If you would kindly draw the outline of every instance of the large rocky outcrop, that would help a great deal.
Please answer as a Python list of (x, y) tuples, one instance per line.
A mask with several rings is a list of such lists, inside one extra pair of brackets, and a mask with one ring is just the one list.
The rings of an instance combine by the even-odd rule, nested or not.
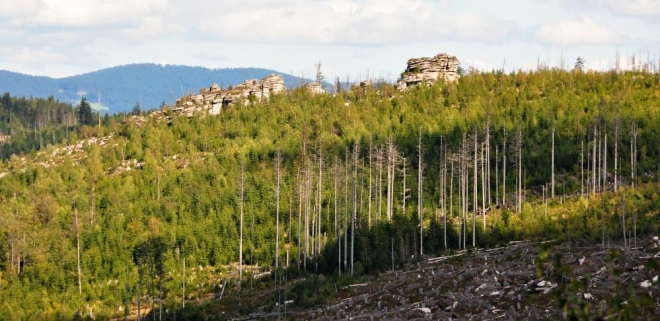
[(408, 60), (406, 69), (401, 75), (397, 87), (400, 91), (404, 91), (411, 86), (415, 86), (425, 81), (430, 86), (442, 78), (447, 82), (457, 82), (460, 77), (458, 73), (458, 68), (460, 61), (454, 56), (450, 56), (445, 53), (441, 53), (433, 57), (412, 58)]
[(227, 89), (221, 89), (216, 83), (207, 88), (203, 88), (198, 95), (189, 95), (176, 100), (176, 104), (172, 110), (175, 113), (185, 114), (189, 117), (196, 113), (203, 112), (214, 115), (219, 113), (223, 107), (237, 102), (242, 100), (247, 104), (251, 100), (257, 100), (268, 99), (270, 95), (282, 93), (287, 91), (284, 81), (282, 76), (272, 74), (260, 80), (254, 79), (247, 80), (242, 83)]

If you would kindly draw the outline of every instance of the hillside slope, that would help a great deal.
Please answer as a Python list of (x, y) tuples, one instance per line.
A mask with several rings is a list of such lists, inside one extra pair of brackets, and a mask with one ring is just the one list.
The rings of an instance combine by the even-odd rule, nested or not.
[[(373, 275), (404, 267), (420, 258), (501, 245), (513, 240), (558, 240), (602, 246), (616, 242), (630, 253), (660, 228), (660, 156), (660, 91), (656, 75), (639, 72), (583, 73), (579, 71), (541, 70), (537, 72), (467, 74), (457, 83), (415, 87), (401, 94), (391, 85), (332, 95), (314, 95), (301, 88), (260, 101), (228, 106), (217, 115), (156, 117), (105, 117), (100, 125), (69, 132), (64, 143), (0, 162), (0, 316), (10, 319), (70, 319), (75, 315), (118, 318), (139, 306), (160, 305), (165, 312), (183, 304), (193, 311), (198, 303), (236, 288), (237, 262), (243, 262), (242, 285), (263, 286), (250, 276), (261, 276), (271, 284), (281, 276), (281, 267), (289, 266), (287, 277), (320, 274), (325, 281), (286, 291), (301, 309), (326, 304), (328, 296), (314, 294), (342, 291), (340, 275)], [(240, 313), (268, 313), (277, 301), (271, 294)], [(405, 308), (394, 288), (380, 308)], [(456, 290), (481, 285), (475, 280), (457, 280)], [(463, 305), (453, 312), (466, 317), (487, 308), (463, 310)], [(541, 276), (506, 282), (519, 287)], [(413, 304), (430, 290), (427, 284), (423, 294), (408, 297)], [(444, 310), (451, 301), (432, 302)], [(481, 273), (471, 262), (470, 276)], [(372, 309), (377, 298), (367, 297)], [(426, 270), (419, 278), (431, 278)]]

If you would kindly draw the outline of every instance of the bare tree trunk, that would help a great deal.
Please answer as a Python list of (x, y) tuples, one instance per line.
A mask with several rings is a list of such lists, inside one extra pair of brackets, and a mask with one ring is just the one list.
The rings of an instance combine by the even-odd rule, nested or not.
[(473, 176), (473, 211), (472, 242), (472, 246), (476, 248), (476, 214), (478, 211), (478, 167), (478, 136), (476, 127), (475, 126), (474, 137), (474, 141)]
[(446, 250), (448, 247), (447, 243), (446, 226), (447, 215), (453, 212), (453, 187), (454, 167), (454, 161), (451, 161), (451, 167), (450, 186), (450, 194), (449, 213), (445, 215), (445, 246)]
[(597, 141), (597, 133), (596, 126), (594, 123), (594, 131), (593, 140), (594, 138), (593, 146), (592, 159), (593, 157), (592, 166), (592, 174), (593, 172), (592, 181), (592, 196), (595, 196), (596, 190), (596, 178), (597, 168), (596, 163)]
[(344, 223), (344, 268), (346, 269), (348, 266), (348, 225), (349, 203), (349, 187), (348, 183), (350, 179), (349, 172), (349, 166), (350, 162), (348, 150), (346, 150), (345, 157), (345, 171), (344, 192), (345, 200)]
[(335, 236), (338, 242), (338, 272), (341, 276), (341, 235), (339, 231), (340, 227), (338, 225), (338, 179), (340, 174), (338, 158), (335, 155), (335, 167), (334, 190), (334, 224)]
[(388, 141), (387, 150), (388, 148), (388, 155), (387, 178), (388, 182), (387, 193), (387, 217), (388, 221), (391, 221), (393, 213), (394, 183), (396, 160), (397, 156), (396, 151), (392, 137), (390, 137)]
[(384, 157), (383, 152), (383, 148), (382, 143), (377, 152), (377, 165), (376, 163), (378, 173), (377, 186), (376, 190), (378, 195), (377, 198), (378, 211), (377, 212), (379, 220), (382, 220), (382, 187), (383, 167)]
[(464, 227), (463, 220), (464, 217), (463, 212), (463, 205), (464, 207), (463, 198), (464, 187), (463, 180), (463, 163), (462, 159), (463, 147), (461, 144), (458, 154), (459, 155), (457, 167), (458, 165), (457, 190), (458, 221), (459, 223), (458, 229), (459, 241), (458, 247), (459, 249), (463, 247), (464, 231), (463, 232)]
[[(542, 187), (543, 199), (543, 204), (547, 204), (546, 201), (546, 186), (545, 183)], [(544, 212), (544, 218), (547, 218), (547, 207), (546, 210)]]
[(601, 194), (601, 219), (602, 241), (602, 247), (605, 248), (605, 199), (604, 195)]
[[(74, 209), (74, 214), (76, 230), (76, 238), (77, 260), (77, 277), (78, 283), (79, 295), (82, 295), (82, 286), (81, 281), (82, 277), (81, 264), (81, 259), (80, 236), (80, 227), (77, 209)], [(20, 262), (18, 264), (20, 267)]]
[(618, 107), (617, 105), (617, 115), (615, 119), (615, 126), (614, 147), (614, 191), (616, 192), (618, 189), (618, 152), (619, 130), (619, 121), (620, 123)]
[(369, 162), (368, 195), (368, 226), (371, 227), (372, 225), (372, 197), (373, 193), (372, 188), (372, 171), (373, 149), (373, 144), (372, 139), (370, 136), (369, 147), (369, 153), (368, 151)]
[(499, 146), (495, 145), (496, 151), (496, 158), (495, 156), (496, 162), (495, 160), (496, 165), (496, 169), (495, 173), (496, 178), (495, 183), (495, 198), (496, 204), (499, 204), (500, 200), (499, 199), (499, 162), (498, 147)]
[(304, 209), (304, 250), (302, 254), (303, 258), (303, 269), (307, 271), (307, 259), (309, 255), (309, 218), (310, 194), (309, 190), (310, 186), (309, 179), (310, 181), (309, 166), (306, 150), (306, 141), (303, 137), (303, 146), (302, 155), (303, 159), (302, 180), (301, 201), (304, 202), (303, 211)]
[(598, 191), (602, 193), (603, 191), (603, 183), (602, 185), (603, 177), (602, 178), (603, 171), (603, 157), (602, 149), (603, 151), (602, 144), (603, 141), (600, 135), (603, 134), (599, 132), (598, 139)]
[(553, 123), (552, 132), (552, 141), (551, 164), (552, 162), (551, 169), (551, 198), (554, 199), (555, 195), (555, 128)]
[(422, 151), (421, 130), (421, 126), (419, 130), (418, 147), (418, 212), (420, 227), (420, 260), (422, 259), (423, 251), (423, 218), (424, 220), (423, 213), (423, 174), (422, 176), (423, 168)]
[(321, 239), (321, 227), (322, 219), (321, 221), (322, 215), (321, 216), (323, 200), (322, 197), (322, 181), (323, 175), (322, 175), (324, 164), (322, 153), (322, 149), (319, 143), (319, 174), (317, 186), (317, 195), (318, 209), (317, 228), (316, 235), (318, 236), (317, 247), (317, 254), (321, 253), (322, 244)]
[(306, 271), (307, 269), (306, 263), (309, 256), (310, 241), (309, 237), (310, 215), (310, 194), (309, 190), (310, 184), (309, 169), (307, 165), (307, 161), (305, 159), (305, 165), (303, 182), (304, 186), (303, 190), (304, 202), (304, 239), (305, 245), (303, 253), (303, 267)]
[(298, 236), (297, 240), (298, 244), (298, 258), (297, 262), (298, 270), (300, 270), (301, 259), (302, 245), (302, 214), (303, 210), (304, 190), (304, 170), (301, 170), (300, 177), (299, 188), (298, 192), (299, 196), (298, 209)]
[(464, 134), (459, 148), (458, 159), (458, 189), (457, 193), (458, 201), (459, 235), (459, 248), (464, 248), (464, 237), (465, 239), (464, 230), (464, 167), (463, 159), (464, 154), (465, 134)]
[(607, 192), (607, 146), (608, 148), (607, 141), (607, 128), (605, 124), (603, 134), (604, 138), (603, 155), (603, 192)]
[[(490, 158), (491, 160), (490, 151), (491, 153), (490, 144), (490, 127), (491, 129), (490, 120), (490, 99), (488, 104), (489, 110), (487, 118), (486, 127), (486, 134), (485, 141), (486, 145), (485, 160), (486, 176), (485, 174), (486, 190), (487, 190), (486, 195), (487, 202), (489, 205), (492, 204), (491, 181), (491, 167)], [(484, 207), (485, 210), (485, 204)], [(484, 214), (485, 216), (485, 211)]]
[(408, 161), (406, 157), (402, 157), (401, 161), (402, 165), (402, 181), (403, 185), (402, 192), (401, 198), (402, 196), (402, 215), (406, 217), (406, 202), (409, 197), (408, 194), (409, 189), (408, 188), (406, 183), (407, 179), (407, 165)]
[(305, 232), (308, 239), (306, 253), (306, 258), (312, 258), (314, 254), (314, 233), (315, 231), (313, 226), (315, 217), (315, 209), (312, 205), (312, 197), (314, 197), (313, 188), (312, 165), (308, 165), (306, 172), (306, 205), (307, 226)]
[(625, 211), (625, 198), (623, 194), (622, 193), (621, 198), (622, 220), (622, 228), (624, 244), (624, 248), (627, 249), (629, 248), (629, 245), (626, 239), (626, 229), (625, 224), (626, 220)]
[(636, 156), (637, 150), (636, 144), (637, 140), (637, 130), (635, 121), (632, 122), (631, 131), (631, 184), (634, 189), (637, 185), (636, 183), (637, 174), (636, 176), (637, 166), (637, 159), (636, 161), (637, 155)]
[(584, 195), (584, 141), (581, 141), (581, 151), (580, 155), (581, 175), (581, 192), (580, 194), (582, 198)]
[(441, 192), (441, 212), (443, 216), (443, 220), (444, 222), (443, 226), (444, 232), (443, 231), (444, 237), (444, 243), (445, 251), (447, 248), (447, 212), (446, 199), (447, 185), (446, 187), (447, 179), (447, 165), (446, 152), (442, 143), (442, 135), (441, 138), (441, 155), (442, 159), (441, 161), (442, 167), (441, 176), (441, 185), (442, 183)]
[(518, 164), (518, 197), (517, 195), (518, 201), (518, 207), (517, 211), (521, 213), (522, 207), (522, 130), (519, 126), (518, 130), (517, 139)]
[(351, 217), (351, 277), (354, 273), (354, 256), (355, 248), (354, 250), (355, 240), (355, 224), (357, 213), (357, 184), (358, 164), (359, 146), (356, 140), (354, 148), (354, 154), (353, 183), (353, 209)]
[(275, 257), (275, 279), (277, 283), (277, 273), (279, 266), (279, 227), (280, 205), (280, 177), (281, 153), (278, 147), (276, 158), (276, 224), (275, 228), (276, 232)]
[(502, 192), (502, 205), (506, 207), (506, 128), (504, 125), (503, 130), (504, 135), (503, 142), (503, 154), (502, 159), (503, 157), (503, 177), (502, 181), (503, 185)]
[(463, 223), (463, 248), (465, 249), (467, 245), (467, 230), (468, 200), (468, 143), (466, 134), (464, 134), (461, 160), (462, 162), (462, 171), (461, 169), (462, 177), (462, 201)]
[(636, 235), (637, 225), (637, 212), (636, 208), (633, 203), (632, 209), (633, 213), (633, 235), (634, 239), (633, 240), (633, 245), (636, 249), (637, 245), (636, 243), (637, 239)]
[(310, 235), (310, 246), (311, 248), (310, 253), (311, 253), (310, 257), (314, 257), (316, 254), (316, 243), (317, 239), (316, 230), (317, 220), (318, 200), (317, 195), (315, 191), (313, 191), (313, 181), (312, 183), (313, 178), (310, 177), (310, 187), (309, 191), (311, 196), (309, 196), (314, 198), (314, 205), (312, 206), (310, 200), (310, 226), (311, 230)]
[(436, 222), (439, 222), (445, 211), (444, 205), (445, 189), (445, 184), (444, 169), (443, 158), (442, 139), (441, 135), (441, 140), (440, 155), (439, 164), (440, 168), (439, 172), (438, 201), (438, 208), (435, 214), (434, 218)]
[(243, 249), (243, 227), (244, 205), (244, 168), (241, 164), (241, 170), (240, 193), (240, 221), (239, 226), (240, 233), (239, 231), (240, 236), (239, 247), (239, 277), (238, 286), (239, 292), (241, 288), (242, 276)]
[(486, 163), (484, 158), (485, 150), (484, 152), (485, 147), (483, 143), (482, 145), (481, 160), (481, 170), (482, 192), (482, 206), (483, 226), (483, 230), (485, 234), (486, 228), (486, 193), (487, 195), (486, 180), (487, 172), (485, 168)]
[[(587, 151), (586, 158), (586, 177), (586, 192), (585, 196), (591, 194), (591, 185), (592, 177), (591, 179), (592, 171), (592, 163), (590, 162), (591, 156), (591, 150), (587, 145), (586, 150)], [(591, 140), (588, 134), (586, 139), (587, 143), (588, 144)]]

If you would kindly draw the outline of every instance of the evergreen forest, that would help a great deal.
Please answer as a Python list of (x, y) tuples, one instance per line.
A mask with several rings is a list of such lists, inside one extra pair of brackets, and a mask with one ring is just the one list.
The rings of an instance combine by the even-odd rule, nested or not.
[[(0, 130), (26, 146), (6, 149), (0, 165), (0, 318), (17, 320), (89, 318), (122, 318), (145, 304), (169, 320), (176, 309), (181, 320), (210, 294), (259, 282), (258, 275), (288, 271), (290, 277), (324, 275), (326, 282), (381, 273), (425, 257), (505, 244), (509, 241), (567, 239), (604, 245), (617, 241), (629, 248), (660, 229), (660, 80), (657, 74), (640, 71), (584, 72), (580, 70), (544, 69), (506, 73), (469, 70), (457, 82), (415, 87), (400, 94), (392, 84), (381, 82), (370, 88), (316, 96), (301, 88), (265, 100), (228, 106), (219, 115), (173, 116), (170, 122), (147, 117), (147, 123), (125, 114), (110, 116), (86, 124), (79, 121), (80, 108), (45, 100), (3, 97)], [(57, 118), (59, 126), (40, 126), (45, 118)], [(302, 303), (304, 292), (290, 294)], [(26, 117), (21, 127), (15, 117)]]

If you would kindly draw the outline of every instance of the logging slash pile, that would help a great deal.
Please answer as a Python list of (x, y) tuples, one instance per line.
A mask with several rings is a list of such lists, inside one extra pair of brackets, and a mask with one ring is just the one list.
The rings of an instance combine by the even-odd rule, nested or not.
[(658, 280), (660, 253), (660, 245), (656, 236), (641, 246), (627, 249), (620, 246), (588, 246), (572, 244), (518, 242), (501, 248), (463, 252), (441, 257), (427, 258), (400, 271), (388, 272), (339, 289), (336, 300), (327, 306), (303, 311), (293, 310), (287, 314), (298, 319), (332, 320), (337, 319), (366, 320), (395, 319), (416, 319), (420, 320), (481, 319), (523, 320), (534, 319), (566, 319), (570, 317), (635, 318), (649, 319), (660, 318), (660, 288)]

